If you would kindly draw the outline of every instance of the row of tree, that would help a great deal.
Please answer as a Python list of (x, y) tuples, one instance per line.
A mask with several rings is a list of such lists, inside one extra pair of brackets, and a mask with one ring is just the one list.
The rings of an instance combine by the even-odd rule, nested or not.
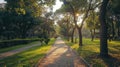
[[(84, 27), (84, 23), (89, 29), (91, 34), (92, 42), (94, 38), (95, 33), (96, 35), (96, 30), (99, 31), (100, 43), (100, 55), (103, 56), (108, 56), (108, 52), (107, 39), (113, 40), (118, 39), (120, 38), (120, 11), (119, 6), (120, 8), (119, 0), (102, 0), (104, 1), (98, 0), (76, 0), (78, 1), (70, 0), (60, 0), (64, 2), (64, 4), (60, 9), (56, 11), (56, 14), (62, 15), (63, 16), (61, 21), (58, 21), (58, 24), (61, 28), (61, 32), (69, 41), (69, 38), (71, 38), (71, 42), (74, 42), (73, 39), (76, 30), (77, 28), (77, 31), (79, 39), (79, 46), (83, 46), (82, 39), (82, 28)], [(78, 21), (79, 17), (80, 18), (82, 17), (82, 22)], [(77, 16), (79, 14), (81, 17)], [(81, 23), (78, 23), (79, 22)]]

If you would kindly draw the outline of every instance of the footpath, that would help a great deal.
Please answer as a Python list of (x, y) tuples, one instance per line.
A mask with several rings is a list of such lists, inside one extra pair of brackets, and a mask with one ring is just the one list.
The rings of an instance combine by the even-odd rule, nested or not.
[(68, 46), (67, 46), (61, 38), (57, 38), (56, 42), (55, 43), (52, 47), (51, 49), (46, 56), (47, 57), (45, 57), (41, 60), (40, 60), (36, 66), (37, 67), (89, 67), (75, 52)]

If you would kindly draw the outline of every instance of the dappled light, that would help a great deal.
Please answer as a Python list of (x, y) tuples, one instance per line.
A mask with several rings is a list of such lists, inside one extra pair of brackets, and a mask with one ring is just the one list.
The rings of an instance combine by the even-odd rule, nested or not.
[(120, 0), (0, 0), (0, 67), (120, 67)]

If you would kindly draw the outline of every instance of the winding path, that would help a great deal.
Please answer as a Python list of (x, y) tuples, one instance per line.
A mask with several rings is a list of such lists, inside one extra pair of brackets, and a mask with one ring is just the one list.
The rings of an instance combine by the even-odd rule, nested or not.
[(64, 41), (60, 38), (57, 38), (56, 42), (55, 43), (51, 49), (46, 56), (46, 57), (39, 61), (37, 65), (35, 66), (38, 67), (88, 67), (86, 63), (72, 50), (69, 46), (65, 45)]

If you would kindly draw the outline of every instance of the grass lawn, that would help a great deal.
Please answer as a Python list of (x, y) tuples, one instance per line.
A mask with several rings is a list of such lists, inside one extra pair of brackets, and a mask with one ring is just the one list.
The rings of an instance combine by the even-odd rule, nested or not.
[(15, 46), (4, 48), (0, 48), (0, 53), (6, 52), (12, 50), (23, 47), (28, 46), (39, 43), (39, 41), (36, 41), (31, 43), (25, 44), (15, 45)]
[(98, 56), (100, 51), (100, 44), (99, 46), (100, 42), (99, 39), (95, 39), (92, 43), (91, 39), (87, 38), (83, 38), (83, 42), (84, 46), (79, 48), (78, 43), (77, 44), (68, 42), (67, 40), (66, 43), (67, 44), (72, 48), (77, 51), (79, 55), (85, 59), (92, 67), (119, 67), (120, 65), (120, 41), (113, 41), (107, 43), (109, 43), (108, 47), (109, 45), (108, 49), (109, 47), (109, 53), (110, 57), (106, 58), (101, 58)]
[(20, 53), (16, 54), (13, 56), (8, 57), (4, 59), (0, 60), (0, 67), (33, 67), (38, 61), (39, 60), (44, 57), (48, 50), (50, 49), (52, 44), (54, 43), (55, 39), (51, 39), (49, 43), (47, 44), (42, 44), (42, 46), (38, 46), (31, 48), (30, 49)]

